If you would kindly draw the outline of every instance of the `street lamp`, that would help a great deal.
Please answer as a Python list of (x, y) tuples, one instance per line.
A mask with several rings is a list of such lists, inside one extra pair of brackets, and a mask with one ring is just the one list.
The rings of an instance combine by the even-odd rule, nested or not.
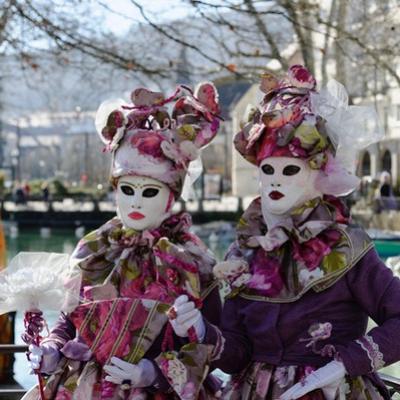
[(12, 178), (13, 182), (20, 179), (19, 168), (19, 151), (17, 148), (12, 150), (10, 155), (11, 155), (12, 174)]

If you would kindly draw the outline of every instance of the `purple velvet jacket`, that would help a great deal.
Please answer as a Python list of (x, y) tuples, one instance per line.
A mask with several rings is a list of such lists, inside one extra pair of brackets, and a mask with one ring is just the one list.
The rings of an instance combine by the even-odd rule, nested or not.
[[(375, 373), (377, 369), (400, 360), (400, 281), (380, 259), (375, 250), (371, 249), (356, 265), (331, 287), (321, 292), (317, 292), (311, 289), (298, 300), (290, 303), (277, 303), (249, 300), (239, 296), (227, 300), (223, 309), (221, 331), (208, 322), (205, 343), (221, 345), (220, 357), (213, 365), (229, 374), (240, 373), (251, 361), (263, 361), (275, 366), (296, 365), (323, 366), (332, 359), (327, 356), (322, 356), (306, 345), (310, 337), (309, 329), (314, 324), (329, 323), (333, 326), (330, 337), (316, 343), (317, 348), (321, 349), (326, 345), (333, 345), (337, 353), (342, 360), (350, 376), (368, 375), (373, 382), (384, 391), (383, 385)], [(378, 326), (366, 333), (368, 317), (372, 318)]]

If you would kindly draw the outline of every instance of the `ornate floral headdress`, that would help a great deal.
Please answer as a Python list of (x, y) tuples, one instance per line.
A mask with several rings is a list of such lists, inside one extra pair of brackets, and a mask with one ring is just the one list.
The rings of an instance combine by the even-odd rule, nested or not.
[(248, 122), (236, 136), (235, 141), (236, 148), (247, 160), (257, 165), (265, 158), (273, 156), (287, 156), (308, 159), (312, 168), (321, 168), (327, 160), (326, 152), (334, 153), (335, 149), (326, 133), (323, 119), (312, 112), (311, 103), (311, 93), (315, 92), (316, 82), (313, 76), (304, 68), (300, 66), (292, 66), (286, 76), (280, 80), (274, 76), (267, 73), (262, 76), (261, 89), (265, 94), (259, 109), (254, 110), (249, 116)]
[[(323, 192), (329, 194), (340, 195), (348, 193), (357, 186), (358, 181), (354, 174), (358, 152), (383, 137), (375, 110), (370, 107), (348, 105), (348, 95), (343, 85), (333, 80), (329, 82), (326, 89), (316, 91), (316, 80), (305, 67), (298, 65), (291, 66), (282, 80), (269, 73), (263, 74), (260, 88), (265, 95), (258, 108), (252, 108), (248, 115), (247, 121), (234, 140), (235, 147), (245, 159), (258, 166), (262, 160), (268, 157), (295, 157), (307, 160), (311, 168), (320, 170), (325, 173), (325, 180)], [(339, 182), (336, 187), (332, 186), (335, 181)]]
[[(182, 85), (169, 97), (165, 97), (162, 93), (154, 92), (144, 88), (139, 88), (133, 91), (131, 95), (132, 104), (128, 105), (122, 100), (107, 101), (101, 104), (96, 114), (96, 128), (102, 140), (106, 145), (106, 150), (113, 153), (113, 158), (111, 170), (111, 178), (115, 179), (124, 175), (137, 175), (150, 177), (158, 180), (168, 185), (174, 192), (177, 197), (182, 193), (185, 179), (194, 180), (194, 175), (199, 175), (200, 149), (207, 145), (216, 135), (219, 127), (219, 113), (218, 94), (214, 85), (209, 82), (198, 84), (193, 94), (190, 88)], [(172, 113), (168, 112), (167, 105), (172, 105)]]

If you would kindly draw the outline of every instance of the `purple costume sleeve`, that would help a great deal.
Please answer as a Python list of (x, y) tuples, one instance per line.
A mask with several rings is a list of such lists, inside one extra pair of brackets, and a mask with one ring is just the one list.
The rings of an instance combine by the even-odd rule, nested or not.
[(223, 332), (223, 337), (219, 328), (212, 324), (206, 321), (206, 335), (203, 343), (211, 344), (215, 345), (213, 368), (218, 368), (229, 374), (237, 373), (243, 370), (251, 360), (252, 351), (250, 341), (246, 335), (246, 330), (238, 311), (241, 307), (238, 307), (239, 298), (235, 298), (227, 300), (224, 306), (223, 311), (224, 318), (222, 319), (221, 328)]
[(56, 344), (56, 345), (59, 350), (69, 341), (75, 338), (76, 334), (76, 330), (73, 324), (64, 313), (61, 313), (54, 327), (51, 331), (49, 336), (42, 341), (42, 343), (48, 343), (48, 342)]
[(336, 348), (350, 376), (363, 375), (370, 372), (375, 371), (384, 366), (400, 360), (400, 342), (397, 335), (400, 330), (400, 279), (393, 276), (392, 272), (379, 258), (375, 250), (370, 250), (346, 276), (347, 283), (355, 301), (362, 306), (366, 313), (375, 321), (378, 326), (372, 329), (365, 335), (345, 345), (338, 345)]
[(204, 300), (202, 311), (202, 315), (211, 323), (215, 325), (219, 326), (221, 321), (222, 305), (218, 287), (215, 287), (210, 293)]

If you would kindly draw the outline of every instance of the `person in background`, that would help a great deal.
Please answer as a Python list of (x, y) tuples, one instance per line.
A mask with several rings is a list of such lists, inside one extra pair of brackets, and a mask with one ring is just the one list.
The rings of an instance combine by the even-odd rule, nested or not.
[(30, 194), (31, 190), (31, 188), (28, 181), (25, 181), (22, 186), (26, 199), (29, 199)]
[(42, 194), (42, 198), (44, 202), (48, 203), (50, 198), (50, 193), (49, 186), (48, 182), (44, 181), (41, 186)]
[(375, 229), (386, 230), (390, 230), (395, 227), (395, 221), (394, 214), (397, 209), (397, 202), (393, 192), (390, 175), (387, 171), (383, 171), (380, 176), (375, 189), (373, 200), (373, 212), (370, 227)]
[(379, 189), (379, 193), (381, 205), (381, 210), (397, 210), (397, 202), (393, 192), (390, 173), (386, 171), (383, 171), (380, 176), (380, 182), (381, 184)]
[(14, 195), (14, 200), (16, 204), (26, 204), (26, 197), (23, 188), (20, 183), (17, 183), (15, 188)]

